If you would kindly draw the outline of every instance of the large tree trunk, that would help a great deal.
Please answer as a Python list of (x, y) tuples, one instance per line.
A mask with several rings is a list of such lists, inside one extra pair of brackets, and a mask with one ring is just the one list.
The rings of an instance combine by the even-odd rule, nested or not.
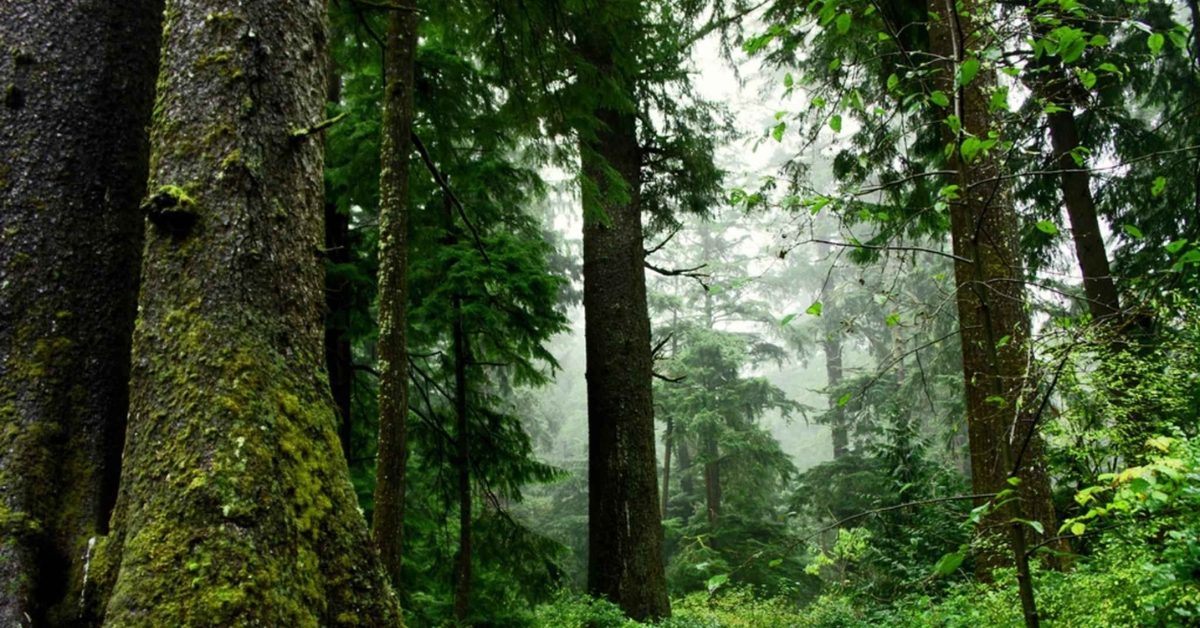
[(684, 521), (687, 522), (693, 514), (692, 499), (695, 493), (694, 476), (689, 449), (685, 438), (676, 437), (678, 460), (680, 491), (685, 499), (685, 508), (683, 512)]
[[(1024, 271), (1020, 259), (1017, 220), (997, 150), (967, 162), (957, 150), (949, 163), (956, 172), (961, 198), (951, 205), (951, 222), (957, 289), (957, 301), (962, 347), (973, 489), (977, 493), (993, 493), (1004, 489), (1015, 466), (1020, 480), (1019, 501), (992, 519), (993, 523), (1012, 518), (1014, 509), (1024, 518), (1039, 521), (1050, 535), (1057, 530), (1040, 438), (1036, 431), (1028, 369), (1030, 362), (1030, 322), (1025, 308)], [(930, 39), (933, 54), (962, 63), (965, 52), (978, 45), (969, 13), (980, 9), (979, 2), (967, 2), (960, 15), (950, 0), (931, 1)], [(938, 80), (946, 93), (954, 93), (954, 112), (962, 122), (963, 133), (985, 139), (991, 127), (987, 93), (995, 78), (983, 70), (967, 85), (956, 88), (954, 66), (945, 63)], [(1020, 526), (1009, 536), (1012, 553), (985, 549), (979, 557), (980, 575), (987, 575), (993, 567), (1016, 560), (1020, 577), (1027, 582), (1027, 572), (1023, 570), (1025, 539)], [(957, 144), (963, 138), (950, 137)]]
[(321, 143), (311, 127), (322, 120), (325, 89), (324, 0), (230, 3), (217, 0), (173, 0), (167, 4), (162, 69), (152, 131), (151, 191), (139, 315), (134, 337), (130, 416), (121, 487), (111, 533), (93, 561), (103, 592), (111, 587), (106, 622), (117, 626), (248, 625), (398, 625), (399, 613), (358, 511), (335, 430), (336, 420), (322, 358), (322, 270), (318, 253), (322, 240)]
[[(583, 170), (590, 183), (584, 186), (583, 255), (589, 438), (589, 591), (619, 605), (631, 617), (638, 620), (669, 615), (662, 550), (663, 534), (658, 512), (656, 459), (652, 391), (650, 327), (646, 298), (640, 190), (641, 156), (634, 112), (601, 108), (594, 112), (599, 124), (595, 130), (583, 130), (580, 145)], [(614, 62), (614, 43), (606, 29), (594, 25), (578, 34), (580, 52), (593, 71), (591, 90), (613, 89), (608, 81), (623, 85), (630, 102), (633, 98), (632, 89)], [(620, 176), (620, 184), (611, 180), (610, 171)]]
[(711, 525), (715, 524), (720, 514), (722, 497), (720, 474), (719, 449), (716, 438), (712, 436), (705, 436), (705, 453), (707, 460), (704, 466), (704, 472), (707, 522)]
[(407, 451), (408, 375), (407, 323), (408, 279), (409, 163), (412, 147), (414, 59), (417, 42), (417, 16), (414, 0), (397, 0), (397, 9), (390, 12), (385, 61), (385, 89), (381, 154), (379, 273), (379, 434), (375, 504), (372, 534), (392, 583), (398, 587), (401, 580)]
[(0, 6), (0, 83), (5, 91), (0, 108), (0, 626), (90, 624), (79, 603), (90, 538), (105, 533), (117, 489), (127, 408), (130, 340), (135, 313), (143, 221), (139, 203), (145, 189), (148, 141), (144, 131), (152, 108), (162, 10), (162, 0), (129, 0), (125, 2), (6, 0)]

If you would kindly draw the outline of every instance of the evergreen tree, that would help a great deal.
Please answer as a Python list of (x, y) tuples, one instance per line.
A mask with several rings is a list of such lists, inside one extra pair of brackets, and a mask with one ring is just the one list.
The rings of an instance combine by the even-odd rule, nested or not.
[(325, 76), (324, 2), (229, 4), (190, 0), (167, 3), (161, 76), (151, 134), (151, 191), (139, 315), (133, 342), (132, 394), (120, 492), (110, 534), (95, 547), (93, 580), (107, 603), (105, 622), (114, 625), (202, 625), (257, 624), (300, 625), (399, 624), (399, 612), (356, 508), (339, 445), (321, 349), (321, 145)]
[(162, 4), (155, 0), (105, 4), (77, 1), (53, 3), (18, 0), (0, 6), (0, 82), (5, 89), (0, 109), (0, 625), (89, 625), (95, 618), (78, 604), (95, 536), (105, 534), (117, 489), (128, 399), (129, 337), (133, 327), (143, 218), (138, 206), (144, 191), (148, 152), (144, 130), (151, 113)]

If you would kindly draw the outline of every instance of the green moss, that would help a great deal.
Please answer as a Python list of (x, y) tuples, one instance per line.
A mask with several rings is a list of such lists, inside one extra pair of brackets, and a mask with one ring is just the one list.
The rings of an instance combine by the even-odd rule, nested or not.
[(166, 196), (173, 200), (175, 206), (183, 208), (192, 207), (196, 206), (196, 200), (182, 187), (175, 185), (163, 185), (158, 188), (157, 194)]

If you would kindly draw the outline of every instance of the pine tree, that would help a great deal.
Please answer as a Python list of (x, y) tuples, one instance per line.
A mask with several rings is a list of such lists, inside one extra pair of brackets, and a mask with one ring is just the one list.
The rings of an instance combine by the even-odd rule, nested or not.
[(161, 76), (153, 121), (149, 213), (138, 320), (133, 342), (130, 420), (112, 532), (97, 548), (93, 562), (109, 625), (398, 625), (399, 612), (357, 510), (338, 442), (321, 347), (321, 132), (326, 87), (324, 1), (231, 4), (209, 0), (178, 0), (167, 3)]
[(143, 219), (138, 207), (145, 188), (148, 143), (144, 130), (152, 111), (162, 0), (110, 3), (13, 0), (0, 7), (0, 83), (5, 91), (0, 108), (0, 625), (87, 625), (93, 620), (79, 604), (94, 535), (104, 534), (117, 489), (128, 394), (129, 346), (134, 317)]

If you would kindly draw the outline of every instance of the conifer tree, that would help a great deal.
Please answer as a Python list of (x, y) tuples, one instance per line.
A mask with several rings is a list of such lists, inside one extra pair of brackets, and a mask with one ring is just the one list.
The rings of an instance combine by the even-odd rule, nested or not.
[(232, 4), (210, 0), (173, 0), (166, 6), (161, 77), (151, 132), (152, 150), (143, 281), (133, 345), (130, 416), (120, 489), (111, 533), (97, 545), (93, 559), (98, 599), (107, 600), (105, 622), (110, 625), (399, 625), (399, 611), (358, 512), (335, 431), (336, 421), (322, 358), (321, 139), (325, 93), (325, 5), (321, 0)]
[(148, 142), (144, 130), (152, 111), (162, 0), (115, 2), (11, 0), (0, 5), (0, 81), (5, 93), (0, 108), (0, 625), (86, 625), (93, 620), (78, 603), (94, 535), (104, 534), (117, 489), (128, 396), (129, 346), (134, 317), (143, 220), (138, 206), (145, 187)]

